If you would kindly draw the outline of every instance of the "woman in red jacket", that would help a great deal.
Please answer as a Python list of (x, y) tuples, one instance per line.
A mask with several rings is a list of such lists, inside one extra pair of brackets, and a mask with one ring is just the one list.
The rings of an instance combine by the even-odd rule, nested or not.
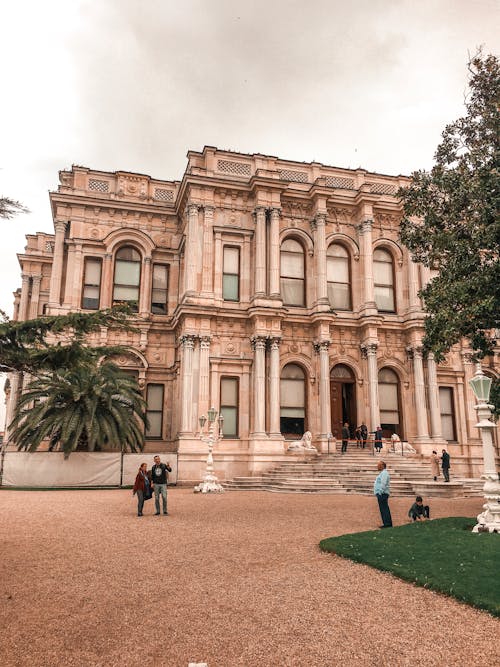
[(143, 509), (144, 501), (151, 498), (153, 485), (151, 479), (151, 475), (147, 470), (147, 464), (142, 462), (136, 477), (133, 489), (133, 495), (137, 494), (138, 502), (138, 516), (143, 516)]

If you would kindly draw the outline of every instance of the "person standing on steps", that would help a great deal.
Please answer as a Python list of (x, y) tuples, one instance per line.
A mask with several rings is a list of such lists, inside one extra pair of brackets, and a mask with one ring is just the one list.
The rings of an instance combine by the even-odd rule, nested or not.
[(430, 455), (431, 467), (432, 473), (434, 481), (437, 481), (437, 479), (440, 475), (440, 469), (439, 465), (440, 459), (435, 450), (433, 450), (431, 456)]
[(342, 428), (342, 441), (341, 452), (342, 454), (346, 452), (347, 450), (348, 442), (350, 434), (349, 431), (349, 426), (348, 422), (345, 422)]
[(382, 426), (378, 426), (375, 432), (375, 438), (374, 447), (378, 454), (379, 452), (380, 454), (382, 447), (382, 443), (383, 433), (381, 427)]
[(363, 421), (360, 428), (360, 430), (362, 441), (362, 446), (363, 450), (366, 446), (366, 444), (368, 437), (368, 429), (365, 423)]
[(162, 494), (162, 504), (163, 514), (167, 516), (167, 486), (168, 472), (173, 472), (168, 462), (165, 464), (161, 462), (160, 458), (157, 454), (154, 458), (154, 464), (151, 471), (152, 480), (154, 485), (155, 505), (156, 510), (155, 515), (160, 515), (160, 508), (159, 495)]
[(445, 479), (445, 483), (450, 481), (449, 475), (450, 463), (450, 456), (447, 451), (444, 449), (442, 451), (442, 455), (441, 459), (442, 463), (442, 467), (443, 475)]
[(390, 475), (386, 468), (386, 463), (380, 460), (377, 465), (379, 473), (374, 482), (374, 494), (377, 499), (383, 524), (380, 528), (385, 528), (392, 527), (392, 519), (390, 509), (388, 503), (390, 492)]

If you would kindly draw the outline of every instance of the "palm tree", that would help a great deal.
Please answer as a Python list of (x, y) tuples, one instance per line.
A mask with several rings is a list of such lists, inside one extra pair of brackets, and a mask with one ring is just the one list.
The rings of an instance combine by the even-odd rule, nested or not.
[(88, 362), (73, 369), (56, 371), (42, 374), (30, 383), (20, 398), (11, 426), (11, 438), (19, 450), (36, 451), (43, 441), (49, 441), (49, 450), (60, 449), (67, 456), (78, 448), (93, 451), (105, 446), (122, 450), (138, 451), (142, 449), (144, 442), (144, 430), (148, 427), (145, 405), (136, 380), (109, 360), (99, 365), (96, 361)]

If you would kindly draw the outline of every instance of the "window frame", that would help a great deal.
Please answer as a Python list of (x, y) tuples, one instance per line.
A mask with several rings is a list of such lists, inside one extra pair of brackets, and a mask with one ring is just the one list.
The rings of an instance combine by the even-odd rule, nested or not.
[[(394, 257), (390, 250), (383, 246), (374, 248), (372, 261), (373, 267), (373, 280), (374, 300), (378, 311), (384, 313), (397, 313), (396, 286), (396, 281)], [(392, 284), (380, 283), (375, 281), (375, 263), (382, 263), (389, 264), (389, 262), (382, 262), (379, 260), (375, 260), (375, 251), (383, 251), (390, 259)], [(386, 288), (390, 288), (392, 292), (393, 309), (388, 309), (380, 308), (377, 302), (376, 295), (376, 287)]]
[[(454, 387), (449, 385), (439, 385), (438, 389), (439, 397), (439, 402), (441, 426), (442, 437), (446, 440), (446, 442), (455, 444), (458, 442), (457, 435), (456, 410), (455, 409), (455, 396)], [(454, 436), (452, 440), (448, 440), (445, 436), (443, 426), (443, 417), (451, 417), (451, 420), (453, 435)], [(443, 402), (441, 399), (441, 390), (449, 392), (450, 397), (451, 413), (447, 413), (443, 412)]]
[[(129, 244), (124, 244), (117, 249), (114, 256), (114, 260), (113, 281), (112, 286), (113, 290), (112, 297), (112, 305), (125, 304), (129, 306), (132, 312), (137, 313), (139, 312), (139, 308), (141, 292), (142, 272), (142, 261), (143, 257), (141, 251), (133, 245)], [(139, 273), (137, 286), (131, 283), (116, 283), (116, 274), (117, 262), (120, 261), (132, 263), (137, 263), (139, 266)], [(137, 301), (132, 300), (120, 299), (115, 299), (115, 290), (117, 287), (137, 289)], [(139, 260), (122, 260), (117, 256), (123, 249), (130, 249), (136, 252), (139, 256)], [(136, 302), (136, 306), (132, 305)]]
[[(290, 361), (281, 368), (279, 377), (280, 383), (280, 403), (279, 407), (280, 415), (280, 433), (288, 440), (300, 439), (308, 429), (307, 407), (308, 401), (307, 375), (305, 369), (298, 363), (294, 361)], [(303, 419), (303, 430), (302, 434), (296, 433), (289, 431), (284, 432), (282, 425), (282, 419), (288, 418), (290, 417), (282, 417), (282, 409), (296, 409), (296, 406), (288, 406), (283, 404), (283, 393), (281, 390), (281, 384), (283, 380), (289, 380), (303, 383), (303, 404), (302, 408), (303, 412), (303, 417), (300, 418), (296, 417), (296, 419)], [(286, 368), (292, 366), (293, 366), (301, 370), (302, 378), (283, 378), (283, 373)]]
[[(157, 262), (153, 262), (151, 270), (151, 281), (150, 310), (153, 315), (157, 315), (162, 316), (168, 315), (168, 295), (169, 291), (170, 271), (170, 265), (167, 263)], [(166, 288), (163, 290), (162, 288), (154, 288), (154, 270), (156, 266), (160, 267), (165, 268), (166, 272)], [(165, 311), (163, 312), (157, 312), (153, 311), (153, 294), (155, 290), (160, 291), (165, 291), (165, 303), (164, 301)]]
[[(235, 419), (236, 429), (236, 433), (226, 433), (226, 421), (224, 418), (223, 427), (223, 434), (224, 438), (234, 439), (239, 438), (240, 426), (239, 422), (240, 412), (239, 408), (240, 404), (240, 380), (239, 376), (229, 375), (221, 375), (219, 383), (220, 403), (219, 413), (223, 415), (223, 410), (227, 408), (236, 410), (236, 415)], [(224, 380), (236, 381), (236, 404), (232, 405), (222, 404), (222, 384)]]
[[(160, 414), (160, 435), (152, 435), (148, 434), (148, 429), (145, 430), (145, 439), (152, 440), (161, 440), (163, 437), (164, 415), (165, 391), (165, 384), (163, 383), (152, 382), (146, 384), (146, 415), (149, 420), (149, 415), (152, 413), (156, 414)], [(150, 387), (161, 387), (162, 391), (161, 396), (161, 410), (153, 410), (149, 408), (148, 395)]]
[[(307, 307), (306, 300), (306, 254), (303, 242), (294, 236), (288, 236), (281, 240), (280, 247), (280, 292), (283, 303), (284, 306), (300, 308)], [(283, 253), (288, 253), (293, 254), (293, 251), (283, 250), (284, 243), (289, 240), (293, 241), (301, 247), (302, 253), (303, 265), (302, 278), (296, 278), (292, 276), (288, 276), (283, 273), (283, 264), (282, 257)], [(292, 281), (301, 282), (302, 287), (301, 294), (301, 303), (299, 304), (287, 302), (285, 299), (282, 287), (282, 281), (283, 279)], [(295, 254), (299, 254), (297, 251)]]
[[(223, 244), (222, 251), (222, 295), (223, 301), (235, 303), (240, 302), (241, 264), (241, 250), (240, 246), (229, 244)], [(225, 248), (237, 250), (238, 254), (238, 271), (236, 274), (225, 271)], [(237, 299), (225, 297), (224, 292), (224, 276), (236, 276), (237, 280)]]
[[(334, 241), (328, 246), (326, 253), (327, 271), (327, 295), (328, 293), (328, 285), (347, 285), (348, 289), (349, 305), (347, 308), (337, 306), (329, 301), (331, 307), (335, 310), (340, 310), (343, 312), (352, 312), (353, 308), (352, 287), (352, 279), (351, 254), (348, 249), (344, 244)], [(330, 258), (333, 260), (337, 257), (328, 254), (328, 251), (335, 246), (342, 248), (346, 252), (348, 281), (347, 283), (336, 281), (328, 281), (328, 262)]]
[[(89, 256), (85, 256), (84, 260), (83, 275), (82, 285), (81, 300), (81, 306), (82, 310), (99, 310), (101, 303), (102, 276), (103, 262), (102, 257)], [(85, 299), (85, 291), (87, 287), (98, 287), (98, 303), (96, 308), (92, 308), (86, 307), (84, 303)], [(90, 262), (96, 262), (99, 266), (99, 284), (87, 283), (85, 282), (87, 273), (87, 267)]]

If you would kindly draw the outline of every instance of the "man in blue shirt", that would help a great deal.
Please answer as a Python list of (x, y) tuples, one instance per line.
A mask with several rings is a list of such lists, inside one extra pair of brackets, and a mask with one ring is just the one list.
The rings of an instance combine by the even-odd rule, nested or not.
[(386, 465), (384, 461), (379, 461), (377, 467), (380, 472), (376, 478), (374, 484), (374, 494), (377, 498), (380, 512), (383, 524), (380, 528), (392, 527), (392, 519), (388, 503), (390, 491), (390, 475), (386, 468)]

